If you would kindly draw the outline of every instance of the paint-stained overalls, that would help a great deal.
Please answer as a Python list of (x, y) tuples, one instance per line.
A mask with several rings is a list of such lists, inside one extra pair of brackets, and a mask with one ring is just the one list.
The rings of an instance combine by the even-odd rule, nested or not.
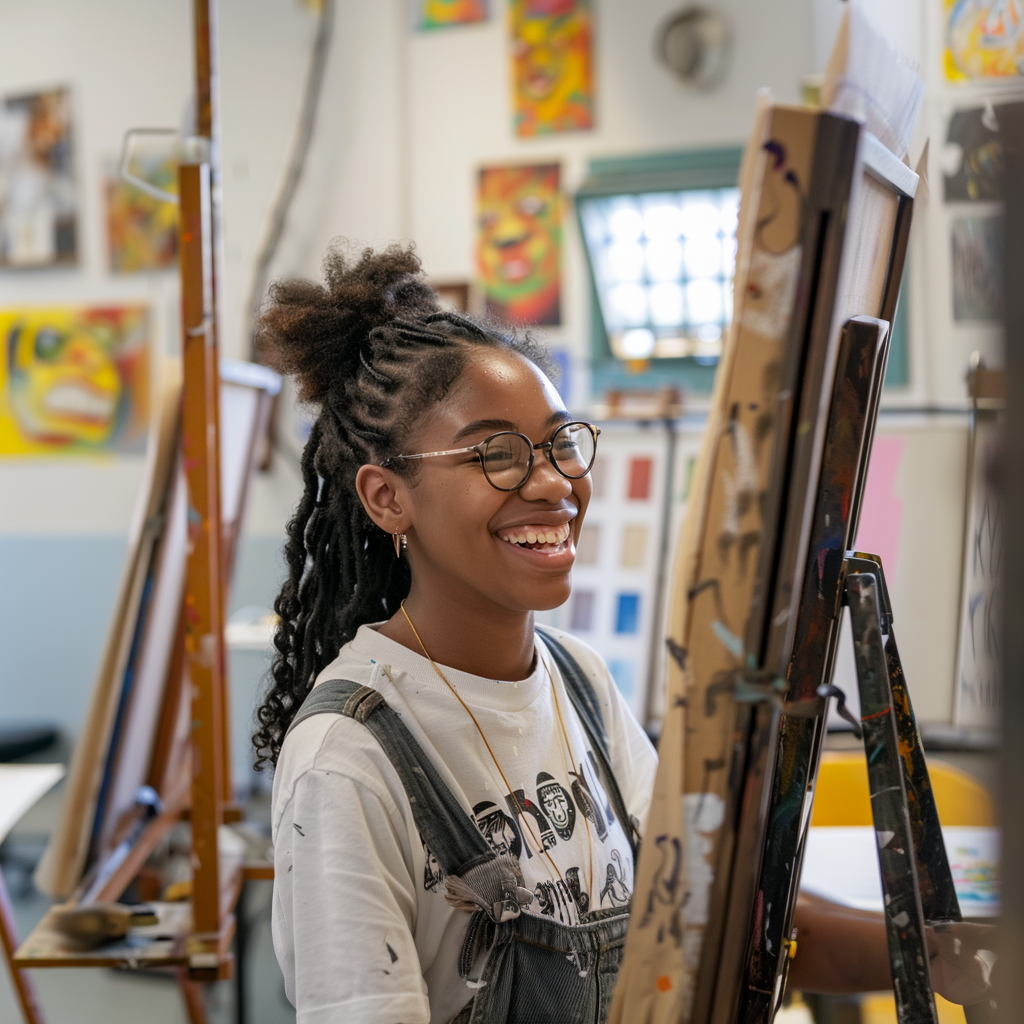
[[(472, 911), (458, 966), (461, 975), (477, 992), (450, 1024), (602, 1024), (607, 1018), (627, 930), (629, 906), (588, 912), (572, 927), (540, 915), (521, 913), (534, 897), (524, 886), (518, 859), (510, 855), (496, 855), (400, 719), (376, 690), (347, 680), (328, 680), (312, 689), (291, 726), (314, 714), (338, 713), (362, 722), (370, 729), (398, 773), (409, 798), (415, 823), (446, 875), (447, 901)], [(540, 632), (556, 662), (591, 745), (606, 792), (630, 842), (635, 864), (637, 849), (636, 833), (612, 772), (606, 731), (597, 698), (583, 670), (561, 643)], [(470, 971), (483, 953), (487, 955), (481, 978), (471, 982)]]

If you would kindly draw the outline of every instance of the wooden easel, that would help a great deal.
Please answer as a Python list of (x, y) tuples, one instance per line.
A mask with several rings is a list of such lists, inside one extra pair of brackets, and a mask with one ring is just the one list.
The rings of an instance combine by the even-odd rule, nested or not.
[[(188, 493), (188, 554), (184, 598), (150, 777), (163, 798), (163, 810), (142, 829), (125, 858), (93, 897), (98, 901), (118, 899), (170, 828), (184, 817), (192, 823), (192, 903), (159, 905), (160, 922), (152, 942), (112, 943), (86, 953), (66, 952), (44, 918), (14, 954), (14, 929), (4, 930), (5, 948), (27, 1024), (43, 1024), (25, 968), (60, 967), (166, 968), (176, 973), (190, 1024), (205, 1024), (206, 1013), (198, 983), (230, 978), (233, 971), (234, 910), (245, 880), (273, 878), (272, 864), (247, 865), (228, 858), (218, 850), (218, 829), (241, 815), (233, 804), (230, 773), (226, 646), (224, 640), (225, 594), (233, 537), (224, 537), (221, 510), (219, 376), (217, 337), (218, 272), (216, 255), (219, 220), (217, 205), (218, 162), (216, 0), (194, 0), (196, 135), (184, 141), (179, 170), (179, 252), (181, 276), (184, 386), (181, 415), (181, 452)], [(0, 905), (6, 923), (13, 923), (6, 905)], [(84, 893), (81, 885), (71, 902)]]

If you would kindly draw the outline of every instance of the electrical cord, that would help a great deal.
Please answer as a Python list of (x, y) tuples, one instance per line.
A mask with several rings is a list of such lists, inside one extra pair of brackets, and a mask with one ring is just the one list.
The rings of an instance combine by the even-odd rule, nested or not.
[(246, 310), (246, 328), (252, 361), (259, 361), (255, 350), (254, 327), (260, 304), (268, 282), (270, 267), (286, 227), (288, 213), (303, 174), (313, 135), (326, 66), (333, 34), (335, 0), (321, 0), (319, 22), (311, 53), (295, 140), (284, 177), (272, 208), (267, 233), (255, 263), (250, 293)]

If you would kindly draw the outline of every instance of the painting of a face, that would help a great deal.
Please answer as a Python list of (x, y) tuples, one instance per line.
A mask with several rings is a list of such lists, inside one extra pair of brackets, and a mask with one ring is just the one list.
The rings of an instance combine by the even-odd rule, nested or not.
[(148, 402), (148, 355), (144, 335), (145, 313), (140, 309), (82, 310), (64, 309), (0, 312), (0, 333), (4, 346), (3, 372), (0, 376), (0, 454), (21, 454), (96, 450), (124, 440), (126, 433), (144, 436)]
[(593, 89), (591, 16), (588, 0), (512, 0), (511, 14), (516, 133), (521, 137), (590, 128), (593, 124)]
[(535, 166), (486, 168), (480, 171), (478, 199), (478, 270), (489, 313), (518, 323), (560, 324), (561, 203), (558, 165)]

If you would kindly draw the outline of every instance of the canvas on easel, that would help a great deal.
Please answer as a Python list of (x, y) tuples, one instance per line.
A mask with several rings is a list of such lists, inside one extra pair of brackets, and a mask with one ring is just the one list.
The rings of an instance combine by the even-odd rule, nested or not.
[[(898, 157), (853, 115), (858, 74), (877, 71), (873, 46), (865, 62), (852, 56), (865, 45), (864, 25), (843, 30), (834, 60), (830, 105), (840, 113), (762, 104), (742, 165), (734, 319), (719, 370), (701, 457), (698, 461), (679, 550), (670, 623), (668, 697), (659, 753), (661, 761), (638, 870), (629, 938), (612, 1014), (613, 1021), (733, 1023), (742, 1004), (751, 934), (786, 915), (783, 907), (763, 903), (758, 881), (765, 841), (765, 805), (772, 791), (780, 720), (806, 567), (844, 325), (857, 314), (878, 315), (895, 310), (916, 177), (902, 162), (920, 95), (919, 81), (904, 68), (885, 80), (904, 106), (876, 128), (899, 152)], [(780, 943), (776, 943), (766, 1007), (743, 1020), (771, 1019)]]

